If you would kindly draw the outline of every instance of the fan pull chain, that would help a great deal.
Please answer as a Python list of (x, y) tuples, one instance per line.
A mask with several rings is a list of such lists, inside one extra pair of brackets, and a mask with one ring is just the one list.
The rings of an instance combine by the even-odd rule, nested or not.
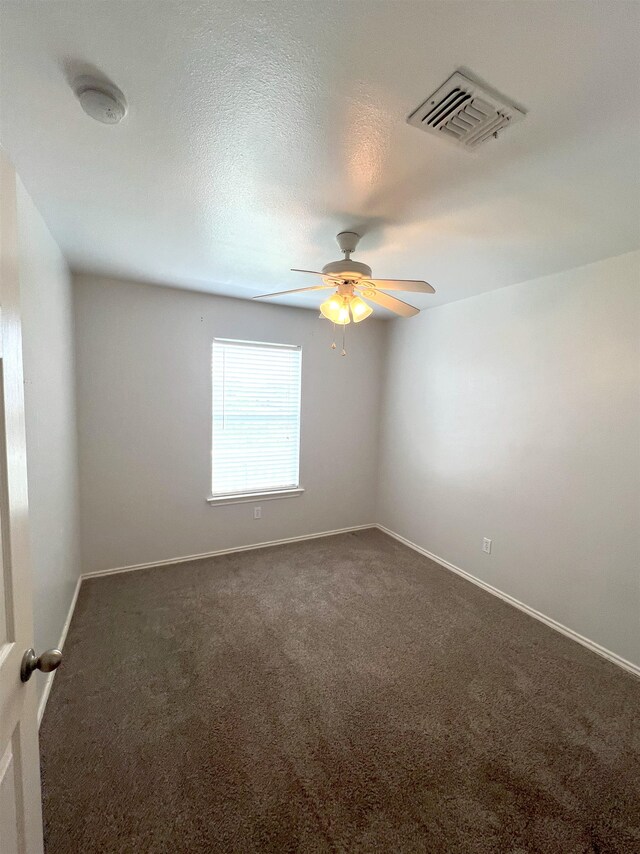
[(345, 347), (346, 331), (346, 325), (343, 325), (342, 329), (343, 333), (342, 340), (342, 350), (341, 354), (342, 356), (346, 356), (347, 355)]
[(331, 345), (331, 349), (334, 350), (336, 349), (335, 336), (335, 323), (333, 323), (333, 341)]

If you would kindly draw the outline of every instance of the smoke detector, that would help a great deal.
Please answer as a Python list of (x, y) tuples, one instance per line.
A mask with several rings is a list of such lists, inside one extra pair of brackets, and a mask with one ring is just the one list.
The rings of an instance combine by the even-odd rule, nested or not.
[(119, 124), (127, 113), (127, 105), (123, 94), (114, 86), (107, 82), (86, 77), (82, 77), (75, 81), (74, 90), (84, 112), (95, 120), (105, 124)]
[(448, 140), (470, 151), (495, 138), (505, 129), (523, 119), (527, 113), (504, 96), (464, 74), (457, 71), (428, 98), (407, 120), (410, 125)]

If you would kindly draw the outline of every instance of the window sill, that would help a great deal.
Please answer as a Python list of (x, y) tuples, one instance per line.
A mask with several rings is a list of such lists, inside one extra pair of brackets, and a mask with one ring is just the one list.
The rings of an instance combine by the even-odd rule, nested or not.
[(231, 495), (210, 496), (205, 500), (212, 505), (221, 505), (245, 503), (254, 503), (259, 500), (260, 501), (279, 499), (299, 496), (304, 492), (304, 488), (299, 487), (294, 489), (287, 489), (279, 491), (274, 491), (250, 493)]

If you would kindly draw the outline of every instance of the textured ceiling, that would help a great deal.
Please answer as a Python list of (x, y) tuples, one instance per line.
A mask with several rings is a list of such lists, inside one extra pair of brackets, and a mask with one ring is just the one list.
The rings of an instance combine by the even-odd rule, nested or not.
[[(638, 154), (640, 4), (633, 2), (361, 2), (205, 2), (142, 0), (3, 0), (1, 7), (1, 139), (72, 267), (242, 297), (314, 283), (287, 270), (292, 266), (315, 268), (339, 256), (334, 235), (345, 228), (364, 234), (356, 258), (369, 264), (377, 277), (427, 278), (438, 293), (413, 300), (425, 308), (631, 250), (640, 245), (640, 160)], [(528, 109), (526, 120), (472, 155), (408, 126), (405, 118), (458, 67), (465, 67)], [(130, 112), (120, 126), (103, 126), (84, 116), (67, 81), (92, 68), (109, 78), (126, 94)], [(318, 305), (318, 296), (284, 300), (292, 305)]]

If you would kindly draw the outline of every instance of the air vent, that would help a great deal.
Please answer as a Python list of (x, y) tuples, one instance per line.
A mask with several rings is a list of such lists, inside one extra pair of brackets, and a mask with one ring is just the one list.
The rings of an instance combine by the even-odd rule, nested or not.
[(436, 134), (457, 144), (470, 151), (477, 149), (484, 143), (498, 136), (504, 129), (524, 118), (525, 112), (503, 96), (457, 71), (416, 110), (408, 119), (408, 123), (427, 132)]

